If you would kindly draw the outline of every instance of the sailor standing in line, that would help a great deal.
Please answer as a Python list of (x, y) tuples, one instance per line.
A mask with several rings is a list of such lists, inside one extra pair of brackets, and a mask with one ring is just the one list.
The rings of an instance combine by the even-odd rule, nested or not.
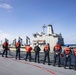
[(41, 50), (39, 46), (38, 45), (37, 43), (35, 47), (34, 46), (35, 56), (35, 64), (37, 60), (38, 57), (38, 63), (40, 63), (39, 57), (40, 51)]
[(74, 63), (74, 70), (76, 70), (76, 47), (73, 51), (74, 57), (75, 58)]
[(26, 62), (29, 55), (29, 60), (31, 63), (31, 54), (32, 46), (31, 48), (30, 44), (25, 47), (26, 52), (26, 56), (25, 60)]
[(49, 55), (50, 49), (49, 43), (47, 43), (44, 47), (44, 57), (43, 64), (45, 64), (46, 60), (46, 56), (48, 59), (48, 65), (52, 65), (50, 63), (50, 59)]
[(4, 57), (5, 52), (6, 54), (6, 58), (7, 56), (7, 52), (9, 48), (8, 47), (8, 43), (6, 39), (5, 38), (5, 42), (3, 44), (3, 48), (4, 50), (2, 54), (2, 57)]
[(20, 61), (20, 50), (21, 44), (19, 39), (18, 42), (16, 44), (16, 60), (18, 56)]
[(61, 45), (60, 45), (58, 41), (57, 43), (54, 47), (53, 52), (54, 50), (54, 64), (53, 64), (55, 67), (56, 61), (58, 58), (58, 67), (60, 67), (60, 55), (62, 51)]
[(66, 70), (67, 63), (68, 61), (69, 70), (71, 67), (71, 50), (68, 45), (64, 50), (64, 67)]

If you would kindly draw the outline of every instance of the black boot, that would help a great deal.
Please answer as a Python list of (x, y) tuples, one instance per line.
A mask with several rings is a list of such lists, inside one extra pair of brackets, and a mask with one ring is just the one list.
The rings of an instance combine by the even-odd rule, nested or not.
[(68, 68), (71, 69), (71, 67)]
[(49, 62), (48, 65), (51, 65)]
[(1, 56), (4, 57), (4, 55)]
[(66, 66), (64, 66), (64, 69), (66, 69)]
[(74, 67), (75, 72), (76, 71), (76, 67)]
[(45, 64), (44, 61), (43, 64)]

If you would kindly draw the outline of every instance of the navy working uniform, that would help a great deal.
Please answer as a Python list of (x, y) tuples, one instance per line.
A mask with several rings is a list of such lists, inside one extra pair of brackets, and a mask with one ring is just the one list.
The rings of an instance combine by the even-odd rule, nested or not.
[(26, 56), (25, 60), (26, 62), (29, 55), (29, 60), (31, 63), (31, 53), (32, 47), (29, 45), (28, 44), (25, 48), (26, 52)]
[(69, 70), (71, 67), (71, 50), (68, 45), (64, 50), (64, 67), (66, 70), (67, 63), (68, 61)]
[(34, 48), (35, 54), (35, 64), (38, 57), (38, 63), (40, 63), (39, 58), (39, 53), (41, 49), (40, 48), (37, 44)]
[(73, 51), (74, 57), (75, 57), (74, 66), (74, 70), (76, 70), (76, 47)]
[(57, 43), (54, 47), (53, 52), (54, 50), (54, 64), (53, 65), (55, 66), (57, 58), (58, 58), (58, 67), (60, 67), (60, 55), (62, 51), (61, 45), (57, 42)]
[(4, 57), (4, 53), (6, 53), (6, 58), (7, 56), (7, 52), (9, 48), (8, 47), (8, 42), (6, 40), (3, 44), (3, 48), (4, 50), (2, 54), (2, 57)]
[(21, 45), (20, 40), (16, 43), (16, 60), (18, 56), (20, 61), (20, 49)]
[(50, 47), (48, 43), (46, 46), (45, 44), (44, 51), (44, 59), (43, 64), (45, 64), (46, 58), (47, 56), (48, 58), (48, 65), (50, 65), (50, 59), (49, 55)]

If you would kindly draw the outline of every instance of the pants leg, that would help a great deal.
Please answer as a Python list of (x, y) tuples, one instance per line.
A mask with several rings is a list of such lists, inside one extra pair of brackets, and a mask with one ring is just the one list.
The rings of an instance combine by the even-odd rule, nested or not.
[(76, 71), (76, 61), (75, 64), (74, 68)]
[(5, 50), (4, 50), (2, 54), (2, 58), (4, 56)]
[(56, 59), (57, 57), (54, 53), (54, 65), (53, 63), (54, 67), (56, 63)]
[(56, 56), (58, 57), (58, 66), (60, 66), (60, 55)]
[(65, 57), (64, 63), (64, 67), (65, 69), (67, 64), (68, 58), (68, 57)]
[(76, 71), (76, 57), (75, 55), (75, 59), (74, 64), (75, 62), (74, 68)]
[(31, 52), (29, 52), (29, 60), (31, 63)]
[(68, 64), (70, 70), (71, 67), (71, 57), (68, 57)]
[(28, 52), (26, 52), (26, 56), (25, 61), (27, 61), (28, 56)]
[(37, 53), (35, 51), (35, 63), (37, 59)]
[(46, 57), (47, 56), (45, 52), (43, 64), (45, 64), (46, 58)]
[(38, 59), (38, 63), (40, 63), (39, 57), (39, 53), (37, 53)]
[(20, 48), (18, 51), (19, 57), (19, 61), (20, 59)]
[(50, 64), (50, 60), (49, 53), (47, 54), (48, 60), (48, 66)]
[(18, 50), (16, 50), (16, 60), (18, 55)]
[(6, 52), (6, 58), (7, 56), (7, 50), (5, 50)]

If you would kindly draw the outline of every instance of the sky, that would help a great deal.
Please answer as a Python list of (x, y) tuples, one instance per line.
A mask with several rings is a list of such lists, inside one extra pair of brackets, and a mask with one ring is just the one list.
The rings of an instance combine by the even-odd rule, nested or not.
[(54, 31), (54, 33), (61, 33), (64, 39), (64, 43), (76, 44), (76, 0), (0, 0), (0, 40), (4, 40), (5, 37), (9, 39), (11, 41), (15, 38), (17, 38), (19, 36), (24, 39), (24, 42), (27, 35), (28, 36), (31, 38), (32, 41), (33, 37), (32, 34), (37, 32), (41, 32), (42, 31), (42, 27), (45, 23), (46, 27), (48, 24), (52, 24)]

